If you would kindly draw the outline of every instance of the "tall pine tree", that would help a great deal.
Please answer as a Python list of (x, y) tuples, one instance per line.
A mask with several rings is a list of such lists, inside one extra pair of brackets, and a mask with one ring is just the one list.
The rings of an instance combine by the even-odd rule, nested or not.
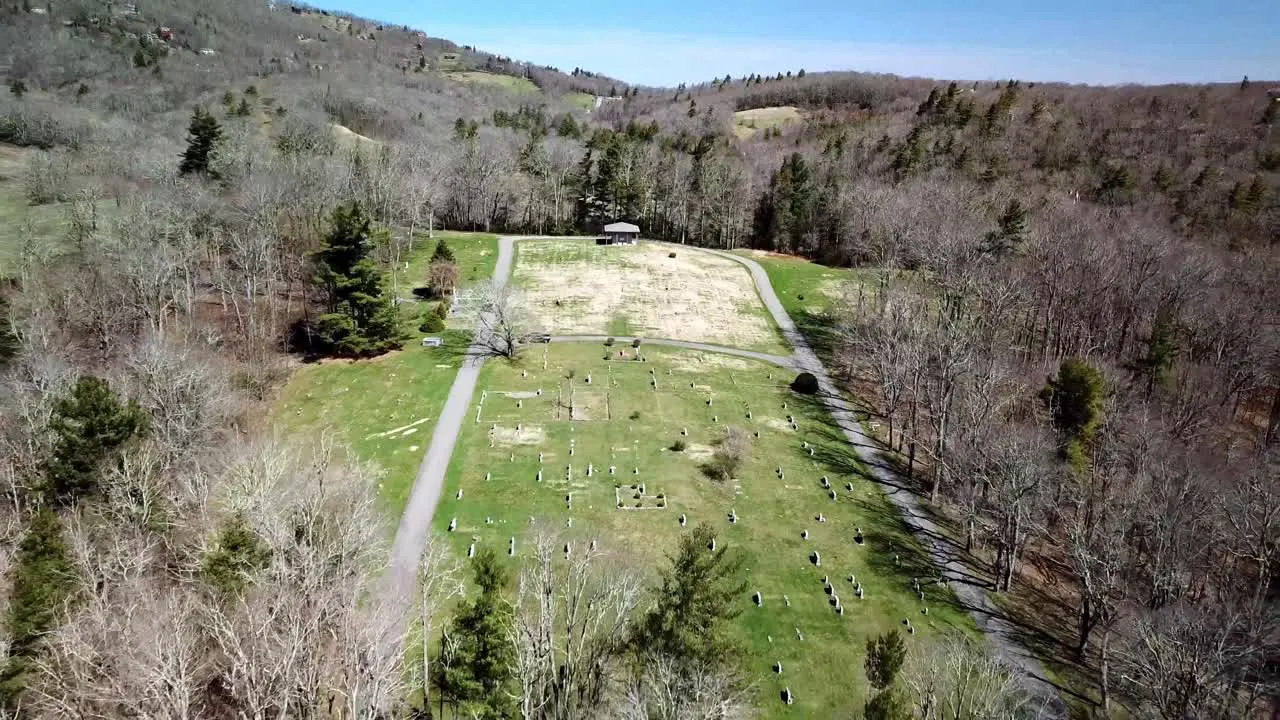
[(222, 131), (215, 118), (200, 107), (195, 107), (188, 131), (188, 145), (181, 157), (179, 172), (183, 174), (217, 175), (211, 172), (210, 163), (213, 154), (222, 137)]
[(104, 464), (111, 459), (122, 445), (143, 431), (147, 425), (147, 415), (132, 401), (122, 402), (106, 381), (96, 377), (86, 376), (79, 379), (69, 394), (55, 402), (49, 428), (54, 437), (53, 450), (46, 464), (45, 490), (49, 501), (68, 505), (96, 491)]
[(315, 282), (325, 291), (328, 312), (317, 319), (315, 329), (322, 351), (344, 356), (366, 356), (378, 354), (400, 347), (402, 341), (396, 309), (382, 289), (382, 278), (373, 259), (369, 257), (374, 244), (371, 238), (371, 223), (358, 201), (336, 207), (330, 218), (331, 229), (316, 254)]
[(24, 675), (31, 660), (38, 652), (40, 638), (54, 627), (59, 612), (74, 592), (75, 572), (62, 532), (61, 520), (51, 509), (45, 508), (36, 513), (20, 544), (8, 577), (11, 589), (5, 622), (10, 639), (9, 662), (0, 674), (0, 695), (7, 705), (13, 706), (24, 685)]
[(514, 660), (514, 649), (509, 639), (512, 616), (511, 605), (503, 595), (509, 580), (507, 571), (500, 563), (492, 550), (485, 548), (473, 560), (473, 579), (479, 591), (474, 600), (463, 605), (455, 615), (442, 643), (449, 645), (448, 658), (434, 664), (436, 671), (436, 683), (442, 698), (456, 704), (458, 717), (505, 718), (510, 716), (510, 697), (507, 692)]

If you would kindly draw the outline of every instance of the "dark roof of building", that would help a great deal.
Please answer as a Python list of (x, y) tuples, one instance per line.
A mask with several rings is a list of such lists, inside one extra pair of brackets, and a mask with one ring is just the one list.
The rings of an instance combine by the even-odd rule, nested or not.
[(609, 233), (634, 233), (638, 234), (640, 230), (637, 225), (623, 222), (617, 222), (604, 226), (604, 232)]

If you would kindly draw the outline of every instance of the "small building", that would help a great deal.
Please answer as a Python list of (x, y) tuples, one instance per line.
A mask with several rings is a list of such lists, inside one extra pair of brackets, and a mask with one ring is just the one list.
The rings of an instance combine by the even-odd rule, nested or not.
[(639, 238), (640, 230), (636, 225), (623, 222), (617, 222), (605, 226), (603, 236), (597, 239), (597, 244), (606, 245), (635, 245)]
[(439, 337), (430, 336), (432, 337), (424, 337), (421, 342), (423, 347), (442, 347), (443, 343), (443, 339)]

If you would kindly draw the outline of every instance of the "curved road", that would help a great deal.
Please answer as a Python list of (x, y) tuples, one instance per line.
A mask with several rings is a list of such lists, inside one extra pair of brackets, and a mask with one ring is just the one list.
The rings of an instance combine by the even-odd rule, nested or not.
[[(866, 435), (851, 403), (845, 400), (779, 300), (763, 267), (753, 260), (725, 251), (679, 246), (718, 255), (748, 268), (760, 297), (794, 352), (793, 358), (682, 340), (643, 338), (643, 342), (746, 357), (813, 374), (818, 378), (823, 401), (838, 427), (861, 456), (872, 477), (881, 484), (914, 533), (918, 534), (961, 603), (968, 607), (978, 627), (984, 631), (997, 657), (1026, 673), (1025, 689), (1042, 704), (1042, 716), (1065, 719), (1069, 713), (1053, 686), (1045, 680), (1043, 666), (1017, 641), (1013, 627), (992, 603), (985, 588), (959, 580), (968, 576), (967, 567), (948, 555), (946, 545), (933, 539), (943, 537), (914, 494), (904, 489), (879, 451), (877, 443)], [(436, 426), (394, 540), (389, 571), (390, 597), (406, 605), (414, 600), (417, 566), (441, 492), (449, 461), (467, 413), (487, 351), (480, 342), (472, 343), (455, 379)], [(492, 282), (496, 289), (506, 284), (511, 272), (515, 241), (526, 237), (500, 236), (498, 258)], [(607, 336), (589, 335), (552, 336), (552, 342), (603, 342)], [(621, 342), (631, 342), (632, 337), (614, 337)]]

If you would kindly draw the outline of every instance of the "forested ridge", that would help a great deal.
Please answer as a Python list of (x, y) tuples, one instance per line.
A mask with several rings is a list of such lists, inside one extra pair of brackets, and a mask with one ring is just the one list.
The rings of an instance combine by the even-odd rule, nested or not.
[[(718, 79), (694, 86), (644, 88), (575, 67), (565, 73), (421, 34), (418, 30), (280, 2), (0, 0), (0, 200), (47, 211), (55, 224), (10, 223), (0, 247), (0, 566), (6, 596), (0, 699), (17, 716), (332, 717), (430, 710), (412, 702), (433, 684), (452, 711), (514, 717), (692, 717), (699, 710), (744, 713), (742, 680), (710, 634), (704, 647), (665, 612), (664, 594), (643, 595), (639, 576), (605, 582), (614, 572), (602, 554), (559, 577), (549, 567), (559, 540), (547, 532), (535, 559), (512, 578), (490, 558), (463, 573), (440, 548), (425, 557), (418, 622), (461, 638), (445, 668), (411, 661), (384, 641), (405, 619), (359, 602), (375, 593), (391, 530), (373, 495), (376, 470), (353, 463), (328, 437), (303, 450), (276, 439), (260, 418), (298, 354), (366, 357), (402, 342), (381, 277), (421, 233), (439, 228), (537, 234), (591, 233), (616, 219), (638, 223), (644, 236), (716, 248), (785, 252), (855, 271), (835, 311), (794, 318), (841, 379), (861, 400), (910, 486), (928, 501), (1082, 710), (1140, 717), (1264, 717), (1277, 697), (1277, 549), (1280, 542), (1280, 83), (1089, 87), (1016, 80), (973, 82), (798, 70)], [(576, 619), (600, 634), (587, 664), (559, 674), (552, 657), (488, 643), (486, 627), (516, 627), (556, 645), (527, 596), (510, 606), (497, 598), (515, 588), (603, 593), (620, 614)], [(672, 557), (665, 603), (733, 566), (732, 556)], [(797, 120), (773, 123), (735, 117), (736, 111), (794, 107)], [(431, 618), (430, 608), (454, 603), (462, 585), (477, 588), (450, 618)], [(674, 692), (688, 701), (666, 714), (651, 711)], [(568, 695), (599, 701), (555, 706)]]

